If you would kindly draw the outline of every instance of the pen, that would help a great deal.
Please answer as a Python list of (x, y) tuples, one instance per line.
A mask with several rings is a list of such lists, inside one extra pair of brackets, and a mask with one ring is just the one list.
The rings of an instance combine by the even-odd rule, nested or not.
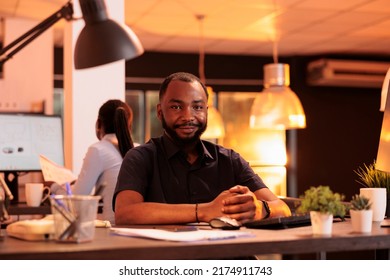
[(153, 227), (153, 229), (160, 229), (170, 231), (176, 232), (180, 232), (197, 231), (198, 229), (198, 228), (194, 226), (182, 226), (172, 227), (170, 226), (166, 227), (162, 226), (160, 227)]
[(70, 183), (68, 182), (65, 183), (66, 191), (67, 195), (72, 195), (72, 191), (70, 185)]
[(185, 228), (174, 228), (173, 231), (176, 232), (183, 232), (191, 231), (195, 231), (199, 230), (195, 227), (187, 227)]
[(56, 203), (62, 204), (57, 201), (55, 201), (52, 205), (69, 223), (74, 223), (76, 219), (75, 218), (70, 212), (63, 208), (65, 207), (62, 205), (61, 206)]

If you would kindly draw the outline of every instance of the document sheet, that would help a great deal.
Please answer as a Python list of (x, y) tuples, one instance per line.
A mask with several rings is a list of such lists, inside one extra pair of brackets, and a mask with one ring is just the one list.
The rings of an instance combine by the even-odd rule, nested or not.
[(235, 230), (231, 231), (221, 230), (205, 230), (203, 229), (187, 231), (175, 231), (160, 229), (151, 229), (129, 228), (110, 228), (111, 232), (118, 235), (133, 237), (141, 237), (162, 240), (181, 242), (201, 241), (210, 240), (216, 240), (237, 238), (250, 237), (254, 237), (255, 235), (249, 231), (245, 231)]
[(64, 167), (57, 164), (46, 157), (42, 155), (40, 155), (40, 163), (44, 181), (49, 182), (54, 182), (60, 184), (64, 184), (68, 182), (69, 183), (77, 179), (77, 176), (72, 173), (72, 171)]

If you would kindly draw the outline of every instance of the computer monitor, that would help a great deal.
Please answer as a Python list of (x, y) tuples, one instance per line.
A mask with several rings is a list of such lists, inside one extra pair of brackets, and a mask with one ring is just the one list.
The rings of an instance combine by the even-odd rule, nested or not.
[(62, 120), (60, 116), (56, 116), (35, 114), (0, 113), (0, 172), (4, 172), (4, 178), (15, 198), (14, 200), (18, 201), (18, 175), (22, 172), (37, 171), (41, 171), (39, 156), (41, 154), (60, 165), (64, 165), (64, 157)]

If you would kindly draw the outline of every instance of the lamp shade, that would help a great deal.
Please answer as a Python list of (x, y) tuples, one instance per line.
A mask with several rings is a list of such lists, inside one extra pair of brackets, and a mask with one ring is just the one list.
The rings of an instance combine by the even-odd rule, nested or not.
[(306, 128), (306, 120), (304, 111), (301, 102), (295, 93), (290, 89), (289, 68), (288, 64), (274, 63), (272, 64), (264, 65), (264, 90), (257, 95), (251, 108), (250, 121), (250, 127), (253, 129), (285, 129)]
[(384, 112), (385, 110), (386, 101), (389, 90), (390, 76), (390, 68), (389, 68), (386, 74), (385, 78), (383, 82), (381, 93), (381, 100), (380, 107), (380, 111)]
[[(384, 114), (382, 122), (382, 126), (380, 136), (380, 140), (378, 148), (376, 164), (375, 165), (376, 169), (390, 173), (390, 156), (389, 158), (390, 150), (390, 99), (386, 97), (384, 107)], [(388, 82), (387, 85), (386, 96), (389, 90), (390, 92), (390, 84)]]
[(219, 111), (214, 106), (213, 101), (214, 97), (214, 93), (212, 88), (208, 86), (207, 88), (208, 94), (208, 119), (206, 131), (202, 134), (202, 138), (205, 139), (214, 139), (223, 138), (225, 135), (225, 131), (224, 126), (223, 119)]
[(75, 68), (80, 69), (89, 68), (124, 59), (126, 60), (134, 58), (142, 54), (144, 50), (139, 40), (133, 31), (125, 25), (121, 25), (108, 18), (107, 11), (103, 0), (79, 0), (85, 24), (83, 29), (80, 33), (75, 46), (74, 60)]
[(214, 107), (209, 107), (208, 110), (208, 122), (206, 131), (203, 133), (202, 138), (207, 139), (213, 139), (222, 138), (226, 135), (225, 134), (224, 126), (222, 117), (219, 111)]

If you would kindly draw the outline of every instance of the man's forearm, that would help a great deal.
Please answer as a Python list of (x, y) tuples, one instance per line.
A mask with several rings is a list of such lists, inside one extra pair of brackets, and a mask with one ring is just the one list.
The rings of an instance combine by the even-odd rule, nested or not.
[(141, 202), (128, 205), (121, 207), (115, 211), (115, 215), (116, 225), (145, 224), (176, 224), (185, 223), (196, 222), (196, 204), (171, 204), (147, 202)]

